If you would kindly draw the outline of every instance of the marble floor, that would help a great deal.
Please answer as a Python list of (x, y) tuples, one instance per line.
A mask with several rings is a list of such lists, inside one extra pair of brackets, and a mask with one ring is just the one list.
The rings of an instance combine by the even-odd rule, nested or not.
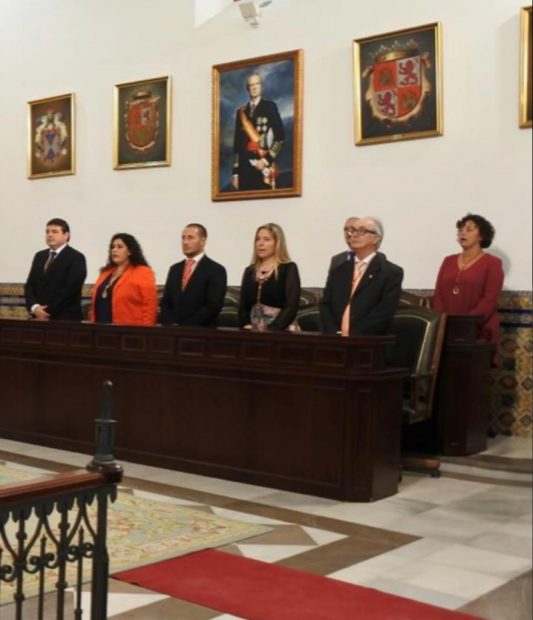
[[(369, 504), (343, 502), (124, 462), (125, 482), (139, 492), (165, 495), (181, 504), (227, 517), (268, 525), (272, 529), (267, 533), (220, 549), (225, 552), (308, 571), (350, 583), (363, 585), (453, 610), (460, 610), (487, 620), (530, 620), (532, 613), (532, 439), (499, 437), (489, 440), (489, 450), (473, 457), (444, 459), (439, 479), (404, 472), (398, 495)], [(117, 620), (229, 620), (236, 617), (178, 600), (110, 579), (108, 617)], [(59, 471), (87, 465), (90, 456), (0, 439), (0, 459), (21, 465)], [(10, 613), (3, 607), (2, 620)]]

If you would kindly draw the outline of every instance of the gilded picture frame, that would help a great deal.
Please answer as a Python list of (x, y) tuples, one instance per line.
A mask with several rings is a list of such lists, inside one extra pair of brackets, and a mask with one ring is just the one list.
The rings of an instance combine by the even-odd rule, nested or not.
[(115, 170), (164, 166), (170, 166), (171, 162), (171, 80), (170, 76), (159, 77), (115, 85), (114, 97), (113, 164)]
[(440, 22), (424, 25), (354, 40), (353, 45), (354, 78), (355, 142), (356, 146), (438, 136), (443, 135), (442, 87), (442, 39)]
[(286, 52), (215, 65), (212, 69), (212, 173), (211, 192), (213, 201), (221, 201), (302, 196), (302, 162), (303, 50), (294, 50)]
[(27, 178), (35, 179), (75, 174), (75, 95), (72, 93), (63, 95), (34, 100), (27, 103), (27, 133), (28, 137), (27, 152)]
[(532, 67), (533, 63), (532, 54), (532, 6), (521, 8), (520, 31), (520, 85), (519, 126), (522, 128), (531, 128), (533, 124), (532, 121), (533, 98), (532, 93), (533, 86), (532, 75)]

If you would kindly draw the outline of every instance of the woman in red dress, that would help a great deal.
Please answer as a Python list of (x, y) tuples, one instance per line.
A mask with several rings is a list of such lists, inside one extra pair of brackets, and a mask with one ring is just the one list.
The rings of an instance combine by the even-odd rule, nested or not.
[(499, 320), (497, 305), (504, 277), (501, 259), (483, 251), (491, 245), (495, 232), (493, 225), (480, 215), (468, 214), (456, 223), (458, 242), (462, 249), (461, 253), (452, 255), (445, 258), (440, 268), (436, 283), (433, 304), (436, 310), (452, 315), (480, 315), (484, 317), (480, 337), (497, 345), (492, 360), (494, 366), (498, 362), (499, 329)]

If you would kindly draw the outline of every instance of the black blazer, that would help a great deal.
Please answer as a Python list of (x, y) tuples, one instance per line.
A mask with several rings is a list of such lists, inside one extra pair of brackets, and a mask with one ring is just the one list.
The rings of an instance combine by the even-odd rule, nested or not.
[(204, 255), (198, 263), (184, 291), (180, 290), (185, 260), (171, 266), (168, 273), (161, 304), (161, 323), (166, 324), (176, 324), (186, 326), (213, 326), (223, 306), (227, 283), (226, 268)]
[(353, 263), (353, 252), (347, 251), (342, 252), (333, 256), (330, 261), (330, 265), (328, 270), (328, 274), (334, 269), (339, 266), (345, 262), (349, 261)]
[(44, 269), (50, 250), (44, 250), (37, 253), (34, 257), (24, 289), (27, 310), (31, 312), (31, 307), (37, 304), (47, 307), (51, 319), (66, 320), (82, 320), (81, 299), (82, 287), (87, 275), (86, 261), (84, 255), (67, 245), (59, 254), (44, 274)]
[[(399, 303), (403, 273), (402, 268), (388, 261), (384, 254), (378, 252), (364, 273), (350, 304), (350, 335), (378, 335), (386, 333)], [(320, 314), (322, 329), (325, 333), (335, 333), (340, 331), (342, 318), (345, 308), (349, 301), (354, 265), (352, 261), (346, 261), (330, 271), (320, 306)]]
[[(277, 279), (273, 274), (263, 284), (260, 302), (266, 305), (282, 309), (267, 329), (274, 331), (286, 329), (294, 320), (298, 311), (300, 296), (300, 281), (298, 269), (294, 262), (279, 264)], [(255, 266), (251, 265), (245, 269), (241, 284), (239, 307), (239, 323), (241, 327), (251, 323), (250, 316), (252, 308), (257, 302), (257, 296), (258, 284), (255, 277)]]

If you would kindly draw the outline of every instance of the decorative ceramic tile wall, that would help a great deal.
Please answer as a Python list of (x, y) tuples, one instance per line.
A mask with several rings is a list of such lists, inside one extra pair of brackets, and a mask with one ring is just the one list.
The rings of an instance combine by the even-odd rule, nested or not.
[[(501, 366), (491, 372), (491, 397), (490, 426), (492, 430), (500, 434), (527, 437), (533, 437), (532, 410), (533, 378), (532, 371), (533, 336), (532, 323), (533, 297), (530, 291), (504, 291), (500, 297), (499, 308), (501, 320)], [(0, 318), (29, 318), (24, 306), (23, 285), (18, 283), (10, 284), (0, 284)], [(302, 296), (307, 306), (319, 299), (320, 289), (314, 288), (302, 292)], [(92, 286), (87, 284), (83, 290), (84, 305), (87, 309)], [(428, 297), (432, 295), (432, 290), (408, 290), (413, 294)], [(230, 291), (238, 296), (238, 287), (230, 287)], [(229, 298), (227, 302), (234, 303)]]

